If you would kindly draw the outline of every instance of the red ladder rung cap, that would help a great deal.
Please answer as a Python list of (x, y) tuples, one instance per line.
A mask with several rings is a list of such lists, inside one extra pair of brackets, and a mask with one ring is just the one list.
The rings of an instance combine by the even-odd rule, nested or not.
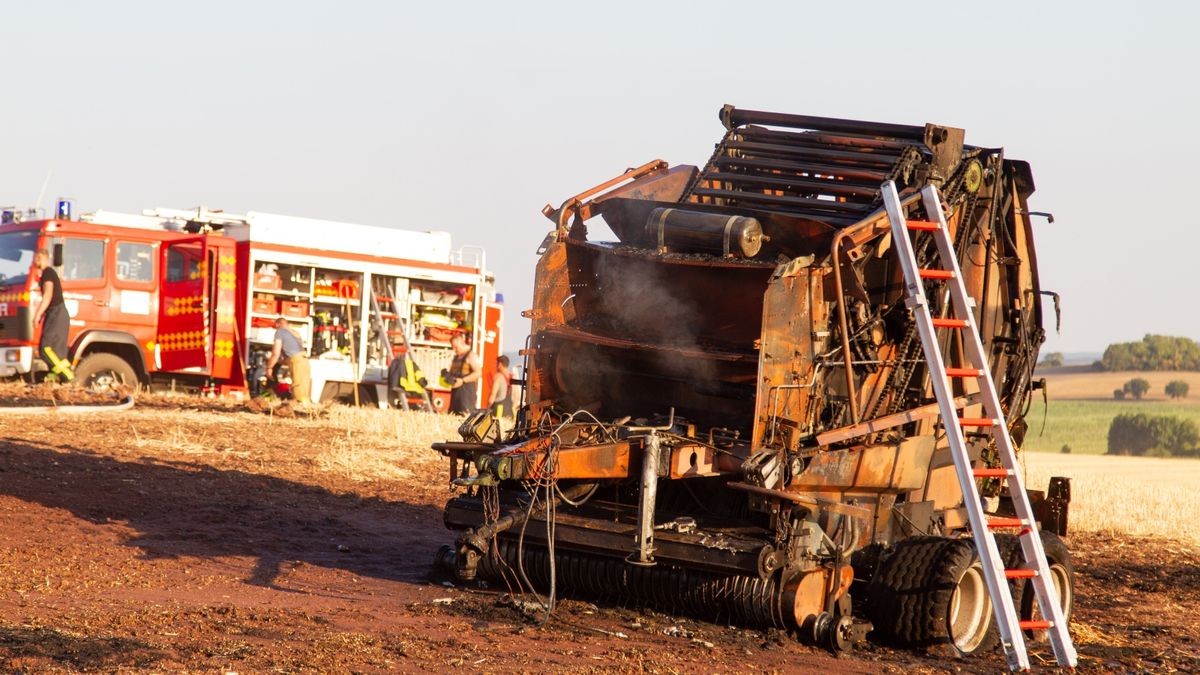
[(1052, 625), (1051, 621), (1043, 620), (1024, 620), (1019, 622), (1019, 627), (1024, 630), (1040, 630), (1049, 629)]
[(919, 269), (919, 276), (924, 279), (934, 279), (947, 280), (955, 278), (952, 270), (932, 269)]
[(1007, 569), (1004, 576), (1008, 579), (1029, 579), (1037, 576), (1037, 571), (1030, 569)]
[(907, 220), (906, 225), (910, 230), (929, 231), (935, 231), (940, 229), (940, 224), (936, 222), (917, 220)]
[(1005, 478), (1011, 474), (1007, 469), (999, 468), (982, 468), (972, 470), (975, 478)]
[(959, 419), (960, 426), (986, 427), (996, 426), (996, 420), (991, 418), (964, 418)]
[(977, 368), (953, 367), (947, 367), (945, 370), (947, 377), (979, 377), (983, 372)]
[(932, 325), (936, 328), (966, 328), (968, 325), (967, 321), (962, 319), (934, 318), (932, 321)]
[(1019, 518), (993, 517), (988, 520), (988, 527), (993, 529), (1006, 528), (1019, 528), (1024, 526), (1024, 522)]

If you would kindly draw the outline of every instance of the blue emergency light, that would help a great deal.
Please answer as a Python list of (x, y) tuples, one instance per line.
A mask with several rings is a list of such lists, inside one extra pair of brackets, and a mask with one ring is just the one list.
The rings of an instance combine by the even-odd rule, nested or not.
[(73, 209), (73, 202), (68, 199), (60, 198), (57, 202), (56, 217), (59, 219), (63, 219), (68, 220), (72, 219)]
[(4, 209), (0, 214), (0, 224), (10, 224), (16, 222), (16, 211), (9, 209)]

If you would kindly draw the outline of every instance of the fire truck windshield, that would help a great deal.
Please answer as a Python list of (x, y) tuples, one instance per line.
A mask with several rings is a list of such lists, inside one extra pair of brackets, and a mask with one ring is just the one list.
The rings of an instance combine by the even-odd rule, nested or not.
[(0, 285), (9, 285), (26, 282), (33, 263), (33, 259), (38, 239), (38, 232), (34, 230), (6, 232), (0, 235)]

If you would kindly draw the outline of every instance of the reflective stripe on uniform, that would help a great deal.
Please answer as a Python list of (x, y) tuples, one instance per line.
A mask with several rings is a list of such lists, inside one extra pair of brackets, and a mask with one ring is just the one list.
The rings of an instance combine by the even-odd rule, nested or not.
[(400, 388), (411, 393), (424, 394), (424, 388), (420, 385), (420, 381), (423, 377), (423, 373), (417, 368), (414, 360), (406, 357), (403, 362), (404, 368), (404, 374), (399, 382)]
[(55, 352), (52, 347), (46, 346), (44, 349), (51, 362), (51, 373), (57, 377), (61, 376), (65, 381), (69, 382), (74, 379), (74, 374), (69, 361), (60, 358)]

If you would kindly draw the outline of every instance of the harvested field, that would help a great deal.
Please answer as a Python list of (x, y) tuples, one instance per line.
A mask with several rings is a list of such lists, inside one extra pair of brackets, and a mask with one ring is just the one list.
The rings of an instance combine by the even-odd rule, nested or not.
[(1200, 461), (1195, 459), (1026, 453), (1023, 460), (1027, 469), (1026, 486), (1043, 490), (1052, 475), (1072, 477), (1071, 529), (1111, 535), (1167, 536), (1200, 546), (1200, 528), (1196, 524), (1196, 514), (1200, 514)]
[(1079, 400), (1114, 401), (1113, 392), (1122, 388), (1125, 383), (1134, 378), (1141, 378), (1150, 383), (1150, 389), (1143, 397), (1143, 401), (1173, 401), (1165, 393), (1166, 383), (1175, 380), (1181, 380), (1189, 384), (1190, 396), (1182, 399), (1174, 399), (1182, 404), (1200, 405), (1200, 372), (1176, 371), (1117, 371), (1109, 372), (1093, 370), (1090, 366), (1066, 366), (1055, 368), (1038, 368), (1034, 377), (1046, 377), (1048, 393), (1052, 400)]
[[(746, 630), (645, 611), (565, 600), (546, 626), (500, 601), (495, 591), (449, 587), (426, 580), (432, 554), (451, 538), (441, 525), (440, 507), (448, 495), (442, 459), (427, 448), (430, 441), (452, 436), (457, 419), (339, 407), (296, 411), (289, 417), (228, 402), (148, 395), (132, 411), (83, 417), (56, 413), (0, 415), (0, 513), (6, 526), (0, 539), (0, 672), (433, 672), (522, 672), (532, 670), (599, 672), (996, 672), (1003, 664), (998, 655), (958, 662), (871, 645), (842, 658), (797, 643), (783, 633)], [(1197, 546), (1178, 540), (1081, 531), (1071, 538), (1079, 571), (1075, 629), (1083, 671), (1200, 671), (1200, 579), (1196, 572)], [(1094, 488), (1082, 481), (1074, 488), (1077, 501)], [(1035, 663), (1049, 658), (1044, 646), (1035, 652)]]

